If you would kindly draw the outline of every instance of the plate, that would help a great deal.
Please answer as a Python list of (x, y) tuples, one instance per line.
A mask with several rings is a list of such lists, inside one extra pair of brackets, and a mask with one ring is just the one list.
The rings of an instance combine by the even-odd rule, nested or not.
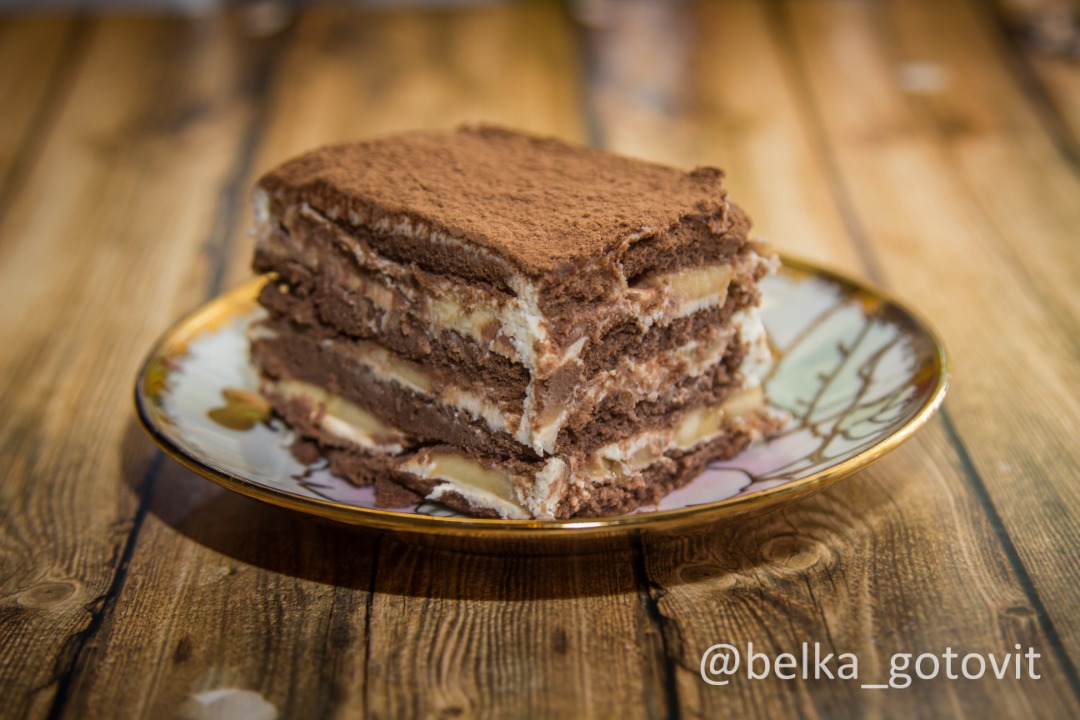
[(642, 530), (668, 531), (705, 525), (734, 515), (769, 508), (808, 495), (868, 465), (908, 438), (931, 417), (942, 401), (947, 387), (947, 356), (941, 341), (925, 322), (886, 295), (859, 282), (804, 262), (785, 258), (778, 274), (763, 281), (763, 319), (777, 360), (763, 381), (769, 404), (793, 417), (784, 431), (729, 460), (713, 463), (695, 480), (653, 505), (624, 516), (553, 521), (470, 519), (433, 503), (393, 510), (375, 508), (373, 487), (360, 488), (330, 474), (322, 460), (308, 466), (296, 461), (289, 449), (293, 437), (257, 394), (256, 375), (248, 360), (246, 327), (263, 313), (255, 301), (264, 279), (259, 277), (209, 302), (174, 325), (153, 348), (137, 376), (135, 397), (140, 420), (158, 444), (170, 455), (195, 472), (227, 488), (264, 501), (337, 521), (422, 535), (515, 539), (623, 535)]

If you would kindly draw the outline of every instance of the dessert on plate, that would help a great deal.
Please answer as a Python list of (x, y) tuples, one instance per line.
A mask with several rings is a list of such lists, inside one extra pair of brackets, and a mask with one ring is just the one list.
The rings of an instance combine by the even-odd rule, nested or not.
[(778, 262), (768, 250), (748, 237), (751, 221), (722, 188), (722, 171), (707, 167), (688, 172), (496, 127), (472, 126), (449, 132), (417, 132), (320, 149), (285, 163), (259, 179), (255, 192), (256, 271), (271, 274), (258, 299), (268, 315), (250, 329), (252, 359), (273, 409), (299, 436), (297, 451), (322, 453), (334, 472), (358, 484), (374, 483), (381, 506), (402, 506), (426, 498), (478, 517), (555, 519), (627, 513), (694, 479), (711, 460), (729, 457), (782, 422), (766, 405), (758, 373), (771, 359), (758, 312), (759, 282)]

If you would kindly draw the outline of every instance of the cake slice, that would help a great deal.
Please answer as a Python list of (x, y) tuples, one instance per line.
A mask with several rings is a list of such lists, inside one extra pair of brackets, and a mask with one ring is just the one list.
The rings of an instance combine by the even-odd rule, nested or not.
[(770, 358), (758, 312), (758, 281), (775, 267), (776, 258), (748, 238), (749, 218), (726, 197), (720, 171), (709, 167), (687, 172), (499, 128), (470, 126), (453, 132), (418, 132), (314, 151), (277, 167), (257, 182), (255, 270), (272, 274), (259, 298), (269, 317), (252, 327), (252, 356), (271, 404), (285, 421), (330, 459), (332, 470), (357, 483), (375, 483), (386, 504), (426, 497), (478, 516), (546, 519), (624, 513), (689, 481), (711, 460), (733, 455), (780, 422), (766, 407), (756, 369)]

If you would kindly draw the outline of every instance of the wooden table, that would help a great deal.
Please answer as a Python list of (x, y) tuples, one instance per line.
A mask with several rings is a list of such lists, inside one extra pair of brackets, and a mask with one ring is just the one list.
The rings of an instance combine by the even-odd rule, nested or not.
[[(1007, 16), (979, 1), (792, 2), (589, 5), (575, 12), (545, 3), (441, 11), (308, 10), (275, 34), (266, 14), (191, 18), (139, 16), (6, 16), (0, 23), (0, 713), (5, 717), (431, 717), (890, 716), (1079, 717), (1080, 694), (1080, 66), (1065, 57), (1037, 53), (1008, 32)], [(731, 191), (776, 245), (883, 285), (931, 318), (953, 354), (955, 380), (943, 412), (896, 453), (813, 499), (691, 539), (637, 542), (614, 552), (566, 557), (497, 556), (442, 552), (314, 521), (222, 491), (162, 456), (135, 423), (130, 396), (137, 365), (155, 337), (178, 315), (249, 276), (248, 190), (257, 172), (320, 143), (477, 119), (503, 123), (685, 166), (716, 164), (727, 169)], [(734, 678), (726, 687), (707, 684), (700, 676), (701, 655), (715, 643), (748, 644), (772, 657), (811, 644), (859, 657), (859, 680)], [(914, 680), (907, 690), (861, 688), (887, 682), (894, 653), (1007, 653), (1017, 645), (1038, 653), (1034, 677)]]

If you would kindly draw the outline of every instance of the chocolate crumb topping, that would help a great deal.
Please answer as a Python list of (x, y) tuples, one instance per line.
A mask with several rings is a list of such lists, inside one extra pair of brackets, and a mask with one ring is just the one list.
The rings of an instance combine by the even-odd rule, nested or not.
[[(272, 210), (279, 216), (287, 206), (304, 202), (340, 218), (363, 217), (370, 226), (381, 218), (410, 221), (488, 250), (530, 276), (552, 271), (572, 273), (581, 260), (621, 254), (640, 240), (666, 246), (693, 239), (693, 234), (677, 233), (681, 223), (698, 218), (718, 235), (735, 220), (718, 168), (699, 168), (690, 172), (493, 126), (465, 126), (453, 131), (412, 132), (351, 144), (325, 147), (291, 160), (264, 175), (257, 184), (270, 195)], [(741, 215), (738, 225), (748, 225)]]

